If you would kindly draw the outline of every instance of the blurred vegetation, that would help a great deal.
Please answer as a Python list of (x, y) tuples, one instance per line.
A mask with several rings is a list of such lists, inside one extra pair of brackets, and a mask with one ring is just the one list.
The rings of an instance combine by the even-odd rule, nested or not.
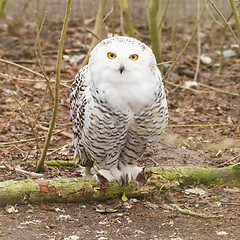
[(0, 18), (2, 15), (7, 2), (7, 0), (1, 0), (0, 3)]

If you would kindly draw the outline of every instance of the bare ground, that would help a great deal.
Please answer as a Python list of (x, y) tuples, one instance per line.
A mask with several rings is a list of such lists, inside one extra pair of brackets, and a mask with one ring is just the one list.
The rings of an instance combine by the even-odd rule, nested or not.
[[(240, 207), (240, 188), (226, 188), (214, 186), (179, 186), (175, 185), (143, 199), (131, 199), (127, 202), (117, 199), (100, 203), (95, 202), (83, 204), (53, 204), (37, 206), (30, 205), (14, 206), (13, 213), (8, 213), (10, 206), (0, 209), (0, 239), (132, 239), (239, 239)], [(188, 51), (181, 59), (169, 81), (176, 83), (178, 87), (166, 84), (170, 117), (169, 129), (163, 139), (163, 143), (150, 149), (141, 159), (141, 164), (148, 166), (182, 166), (187, 165), (220, 167), (239, 162), (240, 149), (239, 144), (239, 97), (230, 93), (240, 94), (239, 49), (231, 47), (234, 41), (229, 33), (225, 44), (227, 49), (233, 49), (237, 55), (224, 59), (223, 76), (216, 75), (217, 66), (213, 67), (201, 64), (198, 80), (201, 84), (194, 90), (181, 89), (186, 81), (192, 81), (196, 68), (196, 41), (189, 47)], [(33, 74), (7, 64), (0, 63), (0, 143), (33, 138), (46, 135), (46, 131), (32, 124), (37, 115), (38, 124), (47, 127), (51, 116), (52, 102), (49, 91), (44, 101), (46, 85), (44, 81)], [(20, 20), (18, 25), (5, 23), (0, 26), (0, 35), (1, 39), (0, 52), (1, 58), (9, 60), (36, 71), (40, 71), (34, 52), (35, 36), (33, 28)], [(61, 77), (64, 84), (70, 86), (72, 80), (79, 68), (81, 60), (74, 61), (75, 55), (86, 55), (86, 46), (81, 44), (88, 44), (92, 38), (91, 34), (81, 27), (81, 20), (73, 19), (69, 26), (65, 46)], [(43, 140), (39, 140), (37, 148), (37, 141), (0, 145), (0, 165), (8, 164), (14, 167), (20, 167), (29, 171), (33, 171), (43, 145)], [(54, 79), (58, 38), (60, 34), (61, 24), (48, 24), (44, 25), (41, 37), (43, 45), (43, 55), (47, 74)], [(57, 134), (53, 138), (46, 160), (72, 160), (73, 154), (71, 146), (71, 139), (65, 135)], [(56, 129), (71, 135), (71, 125), (69, 113), (69, 88), (62, 86), (60, 104)], [(44, 178), (63, 177), (78, 177), (77, 167), (45, 167)], [(177, 33), (176, 52), (180, 50), (190, 35), (192, 25), (178, 25)], [(166, 25), (163, 31), (163, 61), (171, 60), (170, 28)], [(210, 26), (205, 25), (202, 35), (202, 51), (210, 56)], [(18, 180), (27, 178), (28, 176), (0, 169), (0, 181), (12, 179)], [(146, 26), (142, 25), (138, 29), (143, 35), (137, 37), (149, 44), (149, 37), (142, 37), (147, 33)], [(218, 27), (211, 26), (216, 31), (215, 50), (219, 50), (219, 46), (221, 38)], [(182, 209), (192, 210), (192, 216), (173, 208), (174, 204)], [(204, 190), (203, 194), (192, 192), (196, 187)], [(87, 27), (92, 28), (92, 20), (89, 19)], [(214, 61), (219, 63), (219, 56), (215, 54)], [(191, 189), (190, 194), (185, 193), (187, 189)], [(166, 63), (163, 70), (168, 69)], [(183, 127), (177, 125), (192, 125)]]
[[(145, 199), (132, 199), (124, 203), (119, 200), (113, 200), (105, 203), (71, 204), (56, 204), (37, 206), (17, 206), (18, 213), (12, 214), (6, 214), (4, 209), (0, 210), (1, 222), (1, 239), (63, 239), (72, 236), (77, 236), (81, 239), (239, 239), (239, 224), (240, 216), (239, 212), (240, 208), (239, 203), (239, 189), (225, 189), (214, 187), (209, 188), (203, 187), (206, 191), (206, 194), (199, 196), (191, 194), (187, 195), (179, 188), (162, 193), (158, 193)], [(177, 211), (168, 209), (167, 205), (176, 204), (194, 211), (194, 212), (214, 215), (216, 217), (208, 218), (195, 217), (183, 214)], [(95, 209), (117, 210), (117, 212), (111, 213), (99, 213)]]

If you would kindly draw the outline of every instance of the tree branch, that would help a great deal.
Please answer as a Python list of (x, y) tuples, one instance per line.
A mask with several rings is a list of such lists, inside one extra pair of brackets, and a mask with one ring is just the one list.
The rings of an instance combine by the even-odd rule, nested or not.
[(40, 159), (37, 164), (36, 171), (37, 172), (38, 172), (42, 171), (47, 152), (50, 142), (55, 124), (58, 110), (59, 100), (60, 81), (60, 77), (61, 65), (62, 55), (65, 37), (71, 8), (71, 0), (68, 0), (66, 10), (65, 17), (61, 34), (58, 51), (58, 55), (56, 69), (56, 75), (55, 88), (54, 107), (50, 124), (47, 136), (45, 142)]

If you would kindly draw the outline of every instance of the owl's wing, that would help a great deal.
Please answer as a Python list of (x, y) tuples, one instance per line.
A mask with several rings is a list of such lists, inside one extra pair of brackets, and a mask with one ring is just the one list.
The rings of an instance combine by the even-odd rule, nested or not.
[(155, 89), (154, 97), (153, 101), (150, 106), (146, 106), (140, 113), (141, 114), (136, 114), (134, 117), (134, 122), (133, 126), (135, 129), (134, 133), (138, 134), (141, 142), (148, 143), (145, 145), (149, 145), (153, 142), (158, 142), (168, 123), (168, 109), (167, 105), (166, 96), (163, 83), (162, 80), (161, 74), (158, 68), (157, 67), (155, 77), (157, 78)]
[(84, 67), (80, 69), (78, 73), (75, 77), (74, 81), (72, 85), (70, 97), (71, 115), (72, 119), (75, 119), (76, 116), (74, 115), (79, 107), (80, 102), (78, 101), (81, 99), (82, 99), (84, 92), (87, 86), (86, 85), (88, 78), (90, 78), (89, 72), (88, 65), (85, 65)]
[[(117, 168), (117, 160), (125, 141), (129, 119), (127, 114), (123, 114), (119, 110), (111, 108), (108, 103), (101, 98), (101, 93), (93, 85), (91, 81), (91, 77), (89, 73), (88, 65), (79, 71), (72, 86), (72, 91), (70, 96), (71, 114), (73, 125), (73, 146), (75, 150), (74, 158), (77, 164), (81, 161), (81, 165), (85, 165), (90, 161), (94, 163), (94, 167), (98, 170), (103, 169), (111, 170), (113, 168)], [(120, 178), (119, 176), (114, 178)]]
[(157, 72), (157, 77), (158, 79), (155, 93), (155, 97), (150, 109), (151, 117), (152, 121), (154, 124), (154, 128), (153, 141), (158, 142), (159, 142), (160, 138), (160, 137), (165, 130), (167, 126), (168, 122), (168, 109), (167, 104), (166, 95), (163, 82), (162, 81), (162, 77), (160, 72), (158, 68), (157, 67), (156, 74)]
[(85, 111), (86, 105), (86, 96), (85, 91), (87, 87), (86, 83), (90, 78), (89, 72), (88, 65), (87, 65), (82, 68), (79, 71), (75, 78), (74, 83), (73, 81), (70, 97), (70, 105), (71, 109), (70, 111), (73, 124), (73, 146), (75, 150), (74, 157), (74, 158), (77, 164), (81, 158), (82, 163), (86, 163), (87, 160), (85, 152), (80, 140), (81, 138), (84, 122)]

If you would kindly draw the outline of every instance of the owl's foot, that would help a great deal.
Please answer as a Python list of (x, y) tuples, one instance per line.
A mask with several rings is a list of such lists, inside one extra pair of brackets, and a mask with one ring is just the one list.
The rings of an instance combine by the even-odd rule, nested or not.
[(144, 185), (148, 183), (151, 176), (152, 176), (153, 172), (151, 170), (147, 171), (144, 171), (144, 167), (140, 173), (139, 172), (137, 176), (136, 181), (138, 184), (139, 185)]
[(109, 170), (103, 169), (101, 169), (97, 171), (93, 168), (92, 167), (91, 171), (93, 175), (93, 178), (97, 180), (99, 182), (101, 182), (101, 178), (100, 180), (99, 175), (104, 177), (109, 182), (118, 180), (117, 181), (121, 184), (122, 184), (122, 180), (121, 178), (122, 174), (117, 168), (113, 168)]
[(121, 170), (122, 174), (122, 181), (128, 185), (131, 181), (133, 179), (138, 185), (142, 185), (141, 181), (138, 181), (139, 177), (138, 178), (139, 174), (140, 174), (144, 172), (144, 168), (143, 167), (139, 167), (135, 165), (125, 164), (124, 162), (124, 164), (120, 162), (119, 165), (119, 169)]

